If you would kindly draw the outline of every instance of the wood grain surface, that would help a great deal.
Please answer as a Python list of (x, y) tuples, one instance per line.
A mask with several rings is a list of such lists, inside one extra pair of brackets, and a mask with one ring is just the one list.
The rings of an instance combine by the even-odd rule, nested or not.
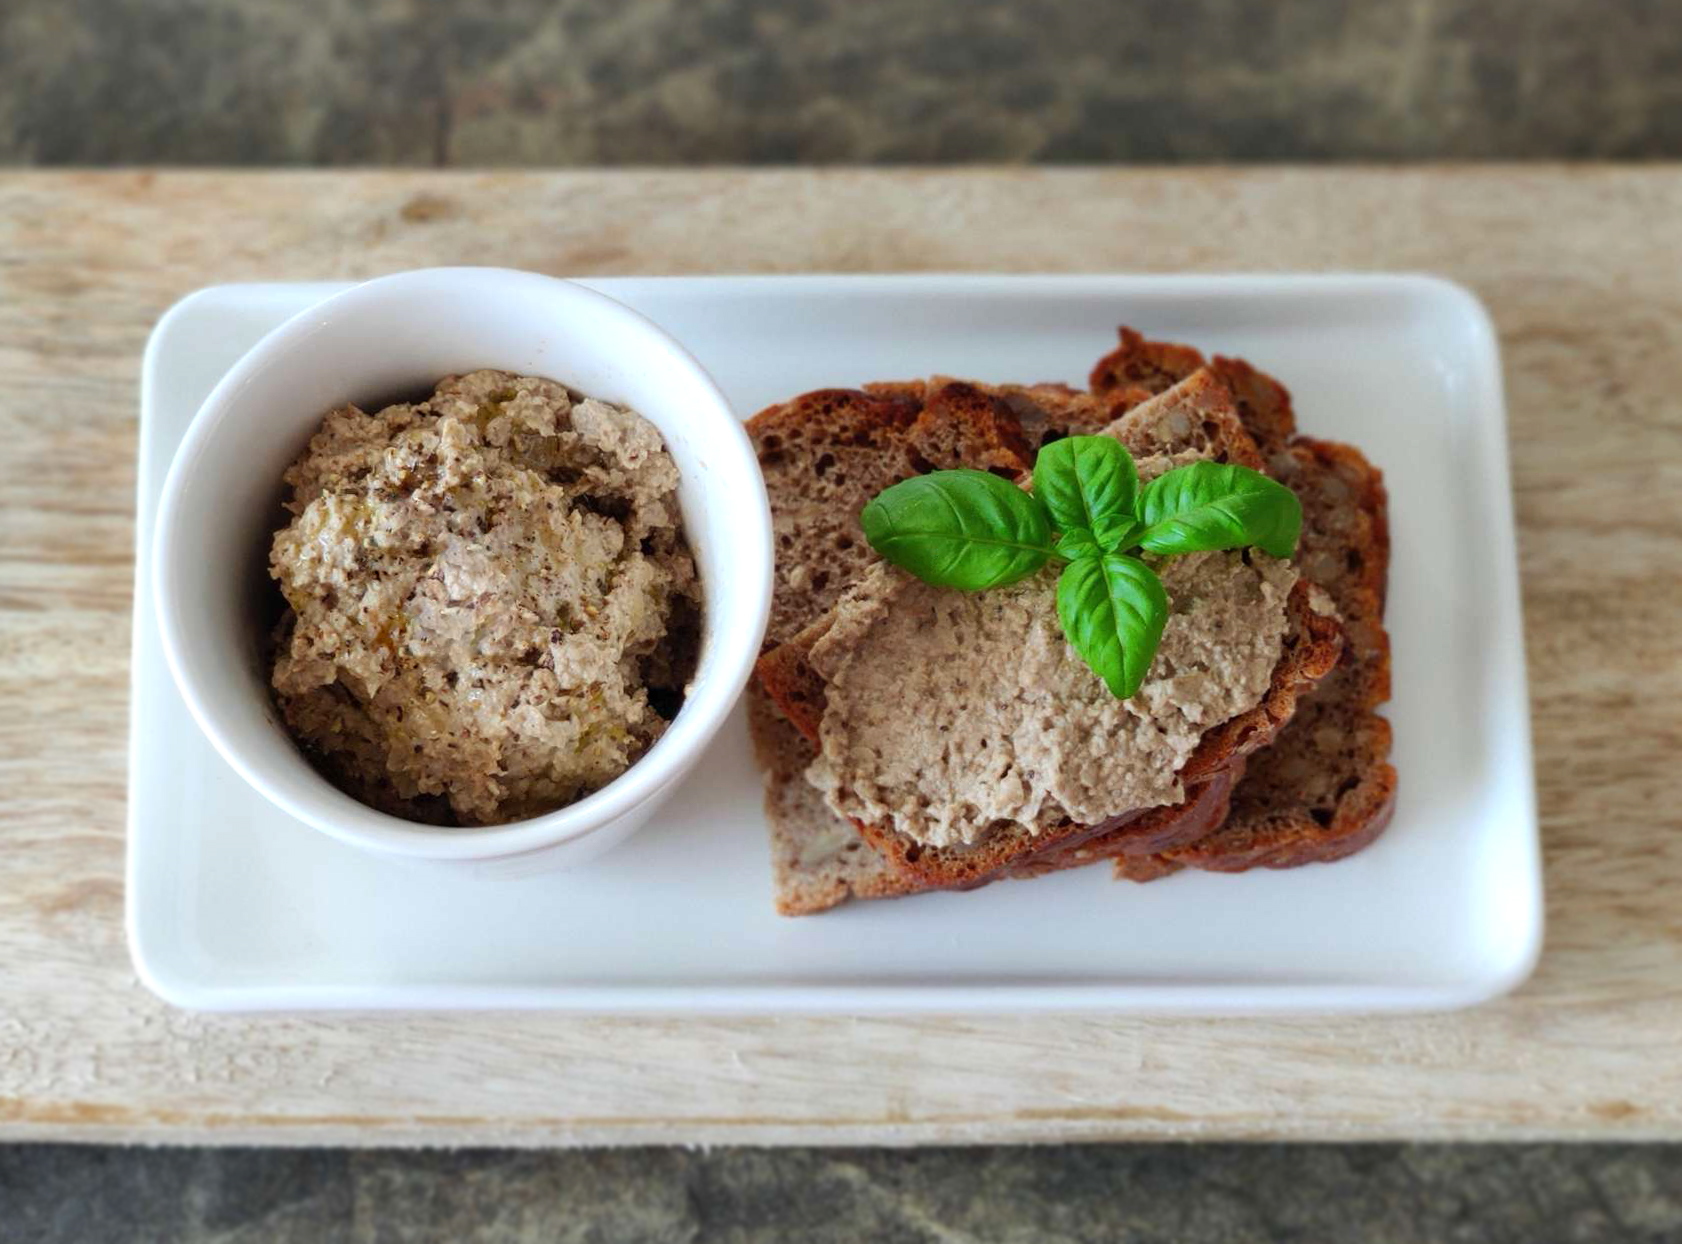
[[(1682, 1138), (1682, 339), (1682, 168), (1521, 167), (1416, 170), (133, 174), (0, 175), (0, 1137), (297, 1143), (903, 1142), (1137, 1137)], [(137, 370), (147, 331), (164, 308), (193, 288), (223, 281), (358, 277), (446, 262), (506, 264), (559, 274), (942, 270), (1103, 271), (1426, 269), (1469, 283), (1492, 308), (1505, 352), (1548, 890), (1549, 942), (1537, 976), (1514, 997), (1467, 1013), (1426, 1017), (1203, 1021), (1093, 1018), (595, 1020), (534, 1014), (209, 1017), (176, 1012), (149, 997), (130, 969), (123, 938), (123, 824)]]

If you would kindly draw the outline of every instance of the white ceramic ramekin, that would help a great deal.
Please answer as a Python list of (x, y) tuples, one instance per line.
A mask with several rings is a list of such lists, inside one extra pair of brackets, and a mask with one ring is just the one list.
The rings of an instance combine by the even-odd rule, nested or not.
[[(174, 679), (199, 725), (225, 759), (258, 791), (294, 817), (353, 847), (411, 859), (485, 864), (495, 873), (576, 864), (627, 838), (667, 796), (714, 736), (748, 679), (766, 623), (771, 590), (772, 544), (767, 497), (750, 442), (724, 396), (696, 360), (658, 326), (622, 304), (573, 282), (512, 270), (445, 267), (374, 279), (331, 298), (275, 329), (234, 366), (201, 407), (178, 450), (164, 487), (156, 528), (155, 595), (163, 644)], [(584, 800), (547, 815), (499, 827), (451, 829), (419, 825), (375, 811), (333, 787), (302, 756), (281, 723), (269, 695), (262, 640), (274, 597), (266, 571), (270, 538), (283, 519), (281, 478), (330, 408), (349, 401), (368, 409), (428, 390), (445, 375), (483, 368), (550, 377), (586, 394), (632, 407), (658, 426), (681, 473), (680, 503), (706, 594), (702, 646), (692, 691), (664, 736), (620, 778)]]

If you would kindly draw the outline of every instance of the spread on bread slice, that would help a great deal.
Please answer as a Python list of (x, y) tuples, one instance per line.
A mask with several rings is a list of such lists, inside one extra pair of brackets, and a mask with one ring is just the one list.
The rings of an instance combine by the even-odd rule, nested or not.
[(1338, 603), (1347, 638), (1344, 661), (1304, 701), (1297, 717), (1264, 753), (1258, 754), (1235, 794), (1229, 820), (1209, 835), (1147, 859), (1117, 861), (1117, 876), (1146, 881), (1187, 866), (1230, 873), (1254, 867), (1289, 867), (1344, 858), (1375, 840), (1387, 826), (1394, 808), (1397, 775), (1389, 760), (1392, 738), (1389, 722), (1375, 712), (1390, 694), (1390, 654), (1382, 617), (1385, 553), (1383, 485), (1375, 469), (1349, 446), (1297, 438), (1288, 451), (1295, 462), (1287, 478), (1303, 499), (1306, 520), (1299, 563)]
[[(760, 682), (812, 743), (823, 740), (826, 709), (831, 725), (825, 759), (812, 774), (829, 785), (830, 803), (854, 814), (862, 834), (899, 872), (930, 887), (968, 887), (1004, 875), (1073, 866), (1129, 849), (1156, 850), (1206, 834), (1223, 814), (1237, 764), (1288, 720), (1298, 695), (1334, 663), (1341, 634), (1318, 594), (1291, 586), (1295, 572), (1260, 555), (1230, 553), (1190, 558), (1168, 576), (1181, 613), (1171, 624), (1162, 678), (1134, 702), (1114, 701), (1080, 662), (1068, 659), (1043, 582), (1023, 585), (1021, 602), (931, 589), (883, 566), (869, 572), (837, 610), (761, 659)], [(1108, 431), (1140, 452), (1145, 475), (1204, 456), (1246, 465), (1260, 461), (1221, 383), (1206, 371), (1118, 420)], [(864, 684), (850, 704), (865, 717), (864, 765), (849, 778), (836, 777), (838, 715), (828, 698), (827, 674)], [(992, 621), (992, 644), (1044, 659), (1009, 671), (1017, 680), (1000, 695), (1001, 672), (951, 667), (969, 641), (964, 632)], [(957, 812), (937, 824), (920, 814), (943, 767), (951, 769), (947, 801)], [(860, 792), (878, 787), (897, 765), (899, 813)], [(1249, 684), (1236, 677), (1233, 662), (1246, 643), (1266, 648), (1265, 660), (1251, 653)], [(859, 629), (862, 610), (865, 640), (836, 662), (837, 634)], [(911, 727), (937, 703), (948, 717), (931, 734)], [(1004, 705), (1011, 713), (977, 732), (973, 723)], [(1051, 386), (1038, 386), (1037, 401), (1068, 400)], [(916, 707), (892, 702), (907, 682)], [(930, 643), (947, 649), (907, 659), (906, 654)], [(960, 733), (970, 751), (953, 758)]]
[[(1219, 383), (1204, 377), (1125, 413), (1119, 423), (1111, 419), (1112, 404), (1060, 385), (978, 386), (943, 380), (871, 384), (860, 390), (823, 390), (766, 409), (746, 424), (760, 454), (778, 535), (777, 593), (766, 647), (771, 649), (820, 616), (873, 556), (858, 527), (857, 512), (882, 488), (926, 470), (961, 465), (982, 466), (1015, 476), (1030, 465), (1017, 426), (1091, 432), (1114, 422), (1121, 438), (1144, 453), (1196, 450), (1216, 461), (1259, 467), (1260, 458)], [(749, 724), (765, 775), (776, 906), (784, 915), (809, 914), (855, 898), (888, 897), (932, 888), (929, 883), (894, 868), (818, 798), (803, 775), (816, 751), (769, 700), (758, 680), (748, 690)], [(1035, 873), (1092, 862), (1121, 849), (1158, 850), (1199, 837), (1224, 818), (1233, 780), (1230, 770), (1201, 779), (1182, 808), (1155, 808), (1104, 834), (1070, 838), (1017, 865), (1014, 871)]]
[[(1002, 820), (966, 841), (933, 842), (872, 818), (855, 820), (859, 833), (903, 874), (920, 880), (925, 888), (968, 888), (1010, 874), (1034, 875), (1058, 867), (1071, 867), (1130, 851), (1153, 851), (1207, 834), (1216, 822), (1244, 758), (1271, 741), (1282, 724), (1289, 720), (1300, 695), (1336, 663), (1342, 633), (1327, 607), (1307, 584), (1297, 583), (1283, 602), (1284, 626), (1278, 658), (1256, 703), (1202, 731), (1181, 763), (1167, 775), (1179, 791), (1170, 802), (1116, 808), (1094, 822), (1052, 815), (1031, 824)], [(822, 640), (832, 620), (827, 616), (805, 632), (761, 658), (758, 675), (774, 701), (815, 748), (821, 743), (829, 688), (812, 661), (812, 651)], [(988, 697), (984, 669), (972, 682), (980, 700)], [(907, 714), (916, 713), (916, 704), (900, 704)], [(1144, 728), (1157, 732), (1161, 726), (1149, 721)]]
[[(1347, 645), (1340, 665), (1310, 694), (1273, 744), (1255, 756), (1233, 794), (1231, 811), (1223, 826), (1206, 836), (1153, 855), (1121, 857), (1115, 864), (1117, 877), (1145, 881), (1188, 867), (1228, 872), (1257, 867), (1288, 867), (1343, 858), (1375, 840), (1390, 823), (1398, 777), (1390, 762), (1390, 724), (1375, 712), (1390, 696), (1390, 651), (1383, 620), (1389, 551), (1387, 500), (1381, 473), (1354, 447), (1298, 435), (1288, 390), (1244, 361), (1217, 357), (1206, 364), (1224, 379), (1236, 397), (1239, 416), (1265, 455), (1267, 471), (1296, 492), (1303, 504), (1304, 528), (1296, 562), (1304, 577), (1330, 594), (1343, 621)], [(1119, 346), (1096, 364), (1090, 379), (1094, 392), (1121, 407), (1204, 366), (1201, 355), (1190, 347), (1151, 341), (1123, 327)]]
[[(778, 534), (777, 598), (758, 681), (749, 690), (749, 723), (765, 769), (777, 908), (788, 915), (820, 911), (850, 899), (891, 897), (936, 888), (967, 888), (1001, 876), (1026, 876), (1113, 858), (1118, 876), (1141, 881), (1189, 867), (1228, 871), (1339, 858), (1370, 842), (1387, 824), (1395, 792), (1388, 723), (1371, 711), (1389, 697), (1389, 654), (1382, 618), (1388, 551), (1383, 480), (1356, 450), (1296, 435), (1289, 393), (1241, 360), (1204, 357), (1191, 347), (1152, 341), (1124, 327), (1119, 346), (1094, 367), (1089, 394), (1058, 384), (987, 386), (942, 378), (822, 391), (769, 408), (747, 424), (765, 468)], [(804, 774), (814, 761), (827, 692), (809, 658), (838, 599), (876, 560), (858, 526), (858, 511), (883, 488), (926, 471), (968, 465), (1015, 477), (1044, 443), (1107, 429), (1140, 455), (1193, 453), (1266, 471), (1298, 493), (1306, 520), (1295, 565), (1304, 580), (1291, 590), (1286, 646), (1296, 655), (1291, 673), (1273, 681), (1257, 708), (1205, 736), (1180, 774), (1183, 801), (1022, 835), (990, 833), (981, 841), (932, 847), (878, 824), (854, 825), (834, 814)]]

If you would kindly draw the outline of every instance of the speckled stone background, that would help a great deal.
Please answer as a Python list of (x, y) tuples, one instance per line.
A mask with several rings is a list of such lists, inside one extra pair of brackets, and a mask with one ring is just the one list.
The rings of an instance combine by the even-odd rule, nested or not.
[(1123, 0), (786, 0), (478, 0), (453, 6), (433, 0), (5, 0), (0, 5), (0, 160), (54, 164), (160, 163), (473, 165), (606, 163), (1614, 158), (1682, 157), (1682, 6), (1674, 0), (1292, 0)]
[[(536, 164), (1682, 158), (1682, 4), (1675, 0), (1444, 0), (1116, 3), (1093, 0), (791, 0), (483, 0), (458, 6), (414, 0), (0, 0), (0, 164)], [(1397, 1241), (1682, 1241), (1682, 1152), (1675, 1147), (1140, 1146), (1021, 1150), (464, 1153), (169, 1151), (0, 1146), (0, 1242), (511, 1240), (602, 1241)]]
[(985, 1241), (1062, 1244), (1078, 1242), (1372, 1244), (1656, 1242), (1682, 1239), (1682, 1171), (1664, 1149), (1629, 1147), (1470, 1147), (1119, 1146), (1115, 1147), (893, 1151), (716, 1151), (505, 1152), (441, 1154), (64, 1150), (52, 1147), (0, 1149), (0, 1244), (102, 1244), (106, 1241), (246, 1242), (553, 1241), (768, 1244), (779, 1241), (963, 1244)]

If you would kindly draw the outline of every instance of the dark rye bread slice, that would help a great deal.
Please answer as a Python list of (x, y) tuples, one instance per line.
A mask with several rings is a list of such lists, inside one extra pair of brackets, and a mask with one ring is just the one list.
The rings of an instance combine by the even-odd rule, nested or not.
[[(854, 515), (881, 487), (941, 466), (980, 466), (1016, 476), (1030, 464), (1015, 412), (1032, 407), (1042, 421), (1097, 430), (1109, 421), (1108, 405), (1062, 385), (991, 387), (938, 377), (806, 394), (767, 409), (746, 425), (758, 448), (779, 529), (777, 600), (767, 646), (787, 638), (790, 618), (806, 622), (820, 615), (858, 568), (872, 560), (854, 523), (830, 523), (837, 516)], [(770, 832), (775, 906), (784, 915), (813, 914), (852, 899), (895, 897), (931, 887), (894, 869), (844, 820), (833, 814), (803, 776), (814, 751), (754, 682), (747, 695), (750, 730), (766, 779), (765, 803)], [(1226, 434), (1247, 441), (1235, 419)], [(1204, 832), (1188, 818), (1182, 832)]]
[(1388, 760), (1392, 742), (1390, 724), (1374, 712), (1390, 695), (1390, 644), (1382, 623), (1382, 584), (1373, 582), (1386, 563), (1385, 499), (1380, 474), (1349, 446), (1300, 438), (1288, 449), (1293, 461), (1288, 478), (1304, 501), (1305, 523), (1300, 565), (1317, 571), (1345, 617), (1346, 659), (1302, 703), (1298, 714), (1269, 749), (1255, 756), (1235, 793), (1229, 821), (1205, 838), (1153, 856), (1116, 861), (1117, 877), (1145, 881), (1188, 867), (1229, 873), (1256, 867), (1284, 868), (1344, 858), (1374, 841), (1388, 825), (1394, 808), (1398, 774)]
[[(1233, 389), (1241, 419), (1267, 456), (1266, 470), (1296, 491), (1304, 506), (1304, 534), (1297, 562), (1306, 577), (1330, 593), (1343, 619), (1347, 647), (1341, 664), (1304, 699), (1297, 716), (1270, 747), (1254, 757), (1233, 796), (1231, 815), (1220, 829), (1200, 840), (1152, 855), (1131, 855), (1116, 861), (1117, 876), (1144, 881), (1188, 867), (1235, 872), (1258, 866), (1287, 867), (1342, 858), (1375, 840), (1388, 824), (1394, 805), (1397, 775), (1388, 761), (1391, 744), (1390, 724), (1373, 711), (1390, 697), (1389, 641), (1383, 623), (1389, 549), (1387, 502), (1381, 475), (1354, 447), (1296, 435), (1290, 395), (1281, 384), (1242, 361), (1217, 357), (1209, 364)], [(1202, 366), (1202, 356), (1190, 347), (1150, 341), (1124, 326), (1119, 347), (1097, 363), (1090, 378), (1094, 388), (1123, 406), (1138, 392), (1172, 384), (1181, 371)]]
[(750, 728), (766, 777), (765, 805), (770, 837), (774, 905), (780, 914), (792, 916), (818, 913), (852, 899), (888, 898), (916, 892), (926, 887), (896, 872), (884, 858), (866, 844), (851, 823), (835, 815), (803, 775), (814, 756), (814, 749), (783, 715), (756, 682), (749, 687), (747, 701)]
[[(1334, 665), (1341, 642), (1341, 629), (1314, 604), (1306, 590), (1291, 595), (1291, 629), (1270, 690), (1255, 710), (1206, 733), (1204, 742), (1182, 773), (1188, 785), (1187, 801), (1172, 808), (1132, 811), (1094, 826), (1070, 824), (1035, 836), (1021, 828), (994, 835), (978, 847), (928, 850), (902, 836), (860, 828), (867, 841), (886, 853), (901, 873), (919, 878), (930, 888), (974, 886), (1010, 871), (1035, 873), (1087, 863), (1124, 851), (1159, 851), (1206, 835), (1224, 813), (1237, 761), (1269, 740), (1294, 709), (1298, 695)], [(1225, 386), (1208, 371), (1200, 371), (1169, 391), (1134, 408), (1107, 428), (1138, 454), (1190, 452), (1259, 468), (1260, 454), (1238, 419)], [(822, 714), (821, 681), (805, 659), (825, 623), (821, 622), (761, 660), (759, 681), (814, 744)], [(1035, 386), (1041, 400), (1049, 403), (1079, 397), (1055, 386)]]
[(1101, 397), (1057, 383), (1044, 383), (1035, 385), (1000, 385), (994, 390), (1016, 417), (1024, 439), (1035, 452), (1050, 442), (1071, 435), (1097, 434), (1107, 427), (1127, 407), (1119, 405), (1109, 396)]
[[(776, 545), (775, 591), (766, 647), (782, 642), (831, 606), (840, 590), (875, 558), (858, 527), (857, 515), (867, 501), (893, 483), (933, 469), (965, 465), (1016, 476), (1030, 463), (1011, 411), (995, 395), (960, 381), (938, 379), (816, 391), (770, 407), (747, 422), (771, 498)], [(802, 776), (814, 751), (754, 683), (747, 692), (750, 733), (766, 778), (765, 803), (771, 838), (774, 902), (788, 916), (820, 911), (851, 898), (884, 898), (924, 888), (895, 872), (846, 823), (831, 812)]]
[[(1068, 821), (1034, 833), (1020, 825), (999, 826), (974, 844), (932, 848), (887, 827), (854, 821), (860, 835), (901, 873), (918, 879), (930, 888), (969, 888), (1020, 870), (1030, 874), (1092, 861), (1137, 839), (1144, 850), (1161, 847), (1164, 834), (1206, 837), (1213, 824), (1205, 782), (1218, 781), (1230, 786), (1233, 769), (1248, 755), (1266, 746), (1293, 714), (1298, 698), (1335, 665), (1341, 646), (1341, 629), (1306, 582), (1299, 581), (1287, 599), (1288, 627), (1283, 650), (1262, 700), (1256, 707), (1206, 731), (1180, 772), (1188, 799), (1168, 809), (1131, 809), (1092, 825)], [(815, 748), (826, 704), (826, 683), (810, 663), (810, 652), (832, 622), (828, 614), (788, 642), (761, 657), (755, 672), (774, 703)], [(1216, 790), (1211, 798), (1221, 801), (1225, 792)]]
[(1265, 456), (1285, 447), (1295, 434), (1295, 419), (1288, 391), (1276, 381), (1242, 361), (1217, 355), (1207, 361), (1197, 349), (1186, 345), (1148, 340), (1135, 330), (1123, 325), (1119, 330), (1119, 346), (1099, 360), (1089, 376), (1093, 397), (1124, 409), (1170, 388), (1206, 366), (1215, 373), (1231, 391), (1240, 419)]
[[(812, 478), (822, 479), (832, 498), (851, 479), (853, 512), (884, 486), (935, 465), (1006, 465), (1013, 438), (997, 403), (1014, 415), (1032, 405), (1041, 426), (1095, 432), (1107, 426), (1110, 407), (1064, 385), (979, 386), (937, 377), (930, 381), (891, 382), (809, 394), (771, 408), (747, 425), (764, 457), (774, 517), (795, 513), (807, 503)], [(749, 724), (767, 779), (766, 804), (771, 837), (775, 902), (783, 915), (810, 914), (853, 898), (890, 897), (932, 887), (893, 869), (819, 799), (802, 775), (814, 751), (767, 699), (757, 681), (748, 691)], [(1193, 450), (1217, 460), (1259, 465), (1259, 456), (1218, 383), (1208, 375), (1130, 413), (1113, 429), (1139, 453)], [(1034, 872), (1089, 863), (1125, 846), (1156, 851), (1200, 836), (1225, 815), (1231, 780), (1222, 774), (1180, 809), (1155, 809), (1106, 838), (1104, 847), (1082, 844), (1035, 864)], [(819, 615), (818, 603), (837, 592), (832, 578), (811, 591), (813, 577), (847, 560), (833, 555), (858, 551), (858, 539), (833, 543), (834, 530), (818, 527), (817, 538), (804, 538), (794, 524), (785, 525), (792, 538), (779, 544), (779, 593), (788, 593), (791, 578), (801, 591), (780, 616)], [(873, 458), (852, 455), (840, 481), (832, 470), (812, 469), (826, 457), (825, 431), (845, 441), (857, 440), (861, 426), (872, 431)], [(814, 417), (826, 421), (823, 427), (804, 426)]]
[(781, 643), (831, 606), (844, 587), (875, 558), (858, 528), (858, 513), (883, 487), (936, 468), (965, 465), (1015, 476), (1031, 463), (1009, 408), (974, 387), (957, 382), (930, 384), (919, 382), (875, 387), (878, 391), (835, 389), (814, 391), (763, 410), (746, 423), (772, 500), (776, 564), (773, 604), (765, 646)]

